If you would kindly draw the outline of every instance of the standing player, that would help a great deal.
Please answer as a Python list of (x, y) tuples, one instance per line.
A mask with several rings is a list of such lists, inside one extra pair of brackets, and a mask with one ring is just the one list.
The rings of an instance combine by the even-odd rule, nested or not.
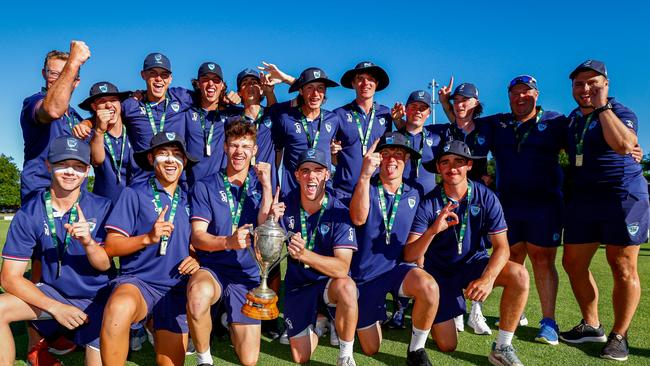
[(250, 231), (253, 227), (264, 222), (272, 204), (271, 165), (262, 161), (254, 165), (254, 169), (249, 169), (251, 162), (257, 151), (255, 125), (238, 120), (227, 127), (225, 149), (228, 162), (225, 170), (202, 179), (194, 185), (191, 197), (192, 242), (202, 267), (189, 281), (187, 290), (188, 304), (188, 320), (193, 341), (196, 347), (199, 365), (213, 365), (210, 349), (210, 335), (212, 327), (210, 307), (220, 300), (224, 301), (232, 342), (242, 365), (255, 365), (258, 360), (260, 344), (260, 321), (244, 316), (240, 311), (246, 300), (246, 293), (259, 285), (259, 268), (247, 248), (250, 244)]
[[(435, 277), (440, 290), (440, 302), (432, 330), (433, 336), (440, 350), (447, 353), (456, 349), (457, 335), (453, 318), (465, 311), (465, 297), (474, 301), (484, 301), (490, 294), (494, 286), (504, 286), (500, 304), (501, 319), (499, 333), (488, 359), (493, 365), (522, 365), (511, 343), (520, 316), (525, 306), (528, 294), (528, 274), (524, 266), (509, 260), (509, 249), (506, 233), (507, 229), (502, 210), (496, 195), (483, 185), (467, 180), (467, 171), (471, 169), (474, 159), (467, 145), (461, 141), (446, 142), (434, 161), (425, 163), (426, 169), (439, 172), (443, 182), (422, 200), (418, 209), (404, 254), (404, 261), (424, 260), (424, 269)], [(493, 249), (491, 257), (487, 252), (485, 236), (489, 236)]]
[[(629, 155), (637, 143), (638, 119), (632, 111), (613, 98), (609, 97), (609, 81), (605, 64), (596, 60), (588, 60), (577, 66), (570, 76), (572, 82), (573, 96), (579, 107), (571, 112), (568, 139), (568, 151), (573, 183), (570, 199), (568, 203), (565, 227), (563, 266), (569, 277), (574, 294), (579, 305), (583, 318), (579, 325), (559, 336), (568, 343), (580, 343), (592, 341), (607, 342), (601, 352), (601, 357), (622, 361), (627, 359), (629, 352), (627, 339), (628, 331), (640, 299), (640, 288), (637, 264), (640, 244), (648, 241), (649, 209), (647, 183), (643, 176), (641, 166)], [(598, 289), (589, 269), (590, 263), (600, 244), (606, 244), (606, 256), (613, 274), (614, 284), (613, 294), (614, 322), (612, 329), (607, 339), (598, 315)]]
[(173, 132), (159, 132), (151, 140), (149, 149), (134, 153), (134, 157), (142, 169), (154, 172), (149, 177), (126, 188), (117, 202), (106, 224), (107, 231), (106, 250), (109, 255), (120, 257), (121, 274), (114, 282), (113, 291), (106, 306), (100, 339), (102, 360), (105, 364), (121, 365), (126, 362), (129, 345), (129, 332), (131, 324), (137, 323), (152, 314), (155, 333), (156, 362), (160, 365), (182, 364), (185, 356), (188, 330), (185, 311), (187, 277), (199, 269), (198, 263), (189, 255), (190, 237), (189, 208), (185, 193), (178, 184), (183, 168), (197, 161), (187, 154), (184, 141)]
[(330, 176), (328, 153), (318, 149), (310, 148), (299, 154), (294, 174), (299, 186), (288, 194), (285, 201), (286, 209), (281, 221), (282, 225), (288, 230), (297, 231), (291, 238), (288, 249), (291, 258), (288, 262), (285, 280), (285, 290), (284, 314), (294, 362), (302, 364), (308, 362), (318, 343), (318, 337), (314, 332), (318, 307), (327, 306), (330, 312), (336, 311), (335, 324), (340, 339), (338, 365), (350, 366), (355, 364), (353, 357), (354, 334), (358, 315), (356, 286), (348, 274), (353, 253), (357, 248), (355, 232), (350, 222), (349, 211), (341, 202), (326, 191), (326, 183)]
[(72, 41), (70, 45), (70, 54), (56, 50), (49, 52), (45, 58), (42, 74), (46, 84), (41, 91), (25, 99), (23, 103), (20, 119), (24, 143), (24, 161), (21, 176), (21, 202), (25, 203), (36, 192), (49, 186), (51, 178), (45, 164), (49, 145), (57, 137), (63, 135), (71, 135), (73, 128), (81, 119), (75, 110), (69, 106), (71, 96), (79, 81), (79, 72), (81, 65), (87, 61), (90, 56), (90, 50), (84, 42), (78, 41)]
[[(74, 330), (74, 342), (86, 348), (85, 365), (101, 365), (99, 350), (99, 333), (104, 305), (108, 295), (106, 286), (112, 274), (111, 261), (101, 245), (104, 238), (103, 224), (110, 208), (110, 201), (80, 189), (89, 172), (90, 158), (90, 148), (86, 143), (71, 136), (61, 136), (53, 140), (49, 148), (46, 166), (52, 178), (50, 187), (38, 193), (21, 207), (11, 224), (3, 251), (2, 286), (7, 293), (0, 295), (0, 342), (4, 345), (0, 357), (0, 365), (13, 365), (15, 358), (15, 347), (9, 324), (14, 321), (35, 320), (32, 324), (45, 337), (60, 334), (62, 329)], [(62, 364), (47, 353), (47, 347), (42, 339), (29, 353), (27, 360), (30, 364)], [(43, 263), (41, 282), (35, 285), (23, 277), (31, 257), (35, 256)]]
[(338, 142), (336, 149), (341, 148), (336, 154), (336, 170), (333, 181), (336, 197), (351, 196), (353, 192), (355, 184), (358, 180), (364, 155), (370, 146), (386, 132), (391, 130), (390, 108), (377, 103), (374, 99), (375, 93), (385, 89), (389, 83), (389, 78), (384, 69), (370, 62), (365, 61), (358, 64), (352, 69), (345, 72), (341, 78), (340, 82), (343, 87), (355, 90), (356, 95), (353, 101), (333, 111), (338, 115), (340, 123), (336, 138)]
[[(419, 202), (419, 194), (417, 190), (404, 183), (402, 177), (404, 166), (411, 156), (417, 157), (418, 153), (412, 149), (405, 137), (401, 133), (389, 132), (371, 146), (364, 157), (360, 177), (351, 200), (350, 213), (352, 223), (357, 226), (358, 251), (353, 257), (351, 268), (352, 277), (359, 288), (359, 307), (360, 311), (357, 329), (360, 343), (364, 353), (370, 355), (378, 353), (382, 338), (380, 323), (386, 320), (385, 300), (387, 293), (391, 292), (400, 296), (414, 299), (414, 308), (412, 314), (413, 326), (411, 340), (407, 354), (407, 365), (430, 365), (425, 349), (425, 345), (438, 305), (438, 288), (433, 278), (414, 264), (402, 262), (403, 251)], [(378, 167), (379, 175), (372, 177)]]

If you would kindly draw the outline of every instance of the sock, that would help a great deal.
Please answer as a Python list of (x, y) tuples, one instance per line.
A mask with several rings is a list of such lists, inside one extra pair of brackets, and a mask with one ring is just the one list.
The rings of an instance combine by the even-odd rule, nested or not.
[(411, 352), (415, 351), (421, 348), (425, 348), (427, 338), (429, 334), (429, 330), (422, 330), (418, 329), (413, 326), (412, 329), (411, 342), (410, 340), (409, 351)]
[(500, 329), (499, 330), (496, 342), (496, 347), (498, 348), (502, 348), (502, 347), (511, 345), (512, 339), (514, 335), (514, 332), (504, 331), (506, 330)]
[(339, 339), (339, 358), (342, 358), (347, 356), (352, 357), (353, 353), (353, 348), (354, 340), (350, 341), (345, 341), (341, 339)]
[(482, 303), (477, 301), (472, 301), (471, 308), (471, 312), (477, 314), (481, 314), (482, 316)]
[(196, 353), (198, 360), (198, 364), (206, 363), (210, 365), (213, 365), (213, 360), (211, 355), (210, 348), (208, 348), (207, 351), (203, 352), (198, 352), (198, 349)]

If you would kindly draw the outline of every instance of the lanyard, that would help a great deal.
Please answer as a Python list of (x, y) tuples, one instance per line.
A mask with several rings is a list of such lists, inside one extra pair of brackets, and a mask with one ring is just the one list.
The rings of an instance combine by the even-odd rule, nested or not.
[(160, 130), (157, 129), (156, 125), (151, 108), (152, 102), (145, 102), (145, 108), (149, 121), (154, 136), (159, 132), (162, 132), (164, 129), (165, 122), (168, 104), (169, 104), (169, 99), (167, 95), (165, 98), (165, 107), (160, 120)]
[(126, 127), (122, 126), (123, 131), (122, 132), (122, 143), (120, 157), (118, 162), (113, 146), (112, 139), (112, 135), (111, 137), (109, 133), (109, 140), (105, 142), (112, 160), (112, 166), (115, 168), (118, 184), (121, 183), (121, 170), (123, 163), (123, 159), (125, 150), (126, 138)]
[(360, 141), (362, 145), (362, 154), (365, 155), (367, 151), (367, 145), (370, 139), (370, 136), (375, 116), (376, 106), (375, 102), (373, 102), (369, 122), (365, 135), (364, 137), (363, 131), (363, 127), (359, 115), (356, 111), (352, 110), (352, 113), (354, 116), (359, 134)]
[(260, 106), (260, 108), (257, 115), (254, 119), (249, 117), (245, 114), (245, 110), (243, 111), (241, 116), (243, 119), (250, 120), (259, 128), (259, 124), (261, 123), (261, 118), (263, 114), (263, 107)]
[[(456, 232), (455, 228), (452, 228), (458, 244), (458, 255), (462, 255), (462, 245), (468, 224), (470, 214), (469, 214), (472, 197), (473, 186), (472, 182), (468, 180), (467, 201), (467, 205), (466, 210), (464, 218), (461, 218), (462, 222), (459, 233)], [(444, 187), (441, 187), (441, 194), (443, 203), (443, 207), (447, 205), (449, 200), (444, 190)]]
[[(328, 203), (328, 195), (326, 192), (320, 209), (320, 210), (317, 222), (315, 227), (312, 231), (311, 235), (306, 243), (306, 248), (309, 250), (313, 250), (315, 243), (316, 232), (318, 231), (321, 219), (324, 213)], [(304, 239), (308, 238), (307, 226), (306, 225), (307, 219), (309, 215), (302, 207), (300, 209), (301, 213), (300, 217), (301, 223), (301, 234)]]
[(523, 123), (518, 126), (515, 126), (514, 130), (515, 134), (515, 138), (517, 145), (517, 152), (520, 153), (521, 151), (521, 146), (527, 139), (530, 133), (534, 128), (540, 121), (542, 117), (543, 111), (544, 110), (540, 107), (538, 112), (536, 116), (536, 120), (534, 125), (528, 128), (526, 132), (525, 132), (522, 137), (519, 133), (520, 132), (520, 128), (525, 124)]
[(201, 109), (202, 110), (199, 110), (200, 121), (204, 138), (205, 144), (205, 155), (207, 156), (211, 156), (211, 142), (213, 138), (214, 130), (214, 122), (212, 122), (210, 128), (209, 132), (206, 132), (206, 115), (205, 111)]
[(576, 123), (576, 132), (575, 136), (576, 144), (576, 154), (581, 155), (582, 155), (584, 146), (584, 139), (586, 134), (588, 130), (594, 115), (593, 113), (592, 113), (587, 116), (585, 124), (583, 128), (582, 134), (579, 136), (578, 129)]
[(73, 114), (71, 117), (71, 115), (68, 111), (64, 116), (69, 127), (71, 132), (73, 131), (73, 127), (77, 125), (78, 123), (77, 119)]
[[(152, 190), (154, 198), (154, 203), (157, 212), (161, 212), (163, 208), (158, 190), (155, 182), (155, 178), (153, 176), (149, 178), (149, 184)], [(180, 198), (180, 188), (178, 185), (173, 196), (171, 207), (169, 215), (169, 222), (173, 223), (177, 208)], [(160, 256), (166, 255), (169, 238), (168, 236), (164, 236), (161, 238), (160, 249)]]
[(247, 176), (241, 189), (238, 201), (238, 205), (236, 210), (234, 206), (234, 201), (231, 190), (231, 185), (225, 172), (222, 172), (223, 181), (228, 201), (231, 217), (232, 228), (231, 235), (235, 232), (239, 226), (239, 223), (241, 216), (242, 209), (249, 183), (249, 176)]
[(403, 189), (403, 183), (401, 183), (395, 195), (395, 199), (391, 210), (390, 219), (387, 215), (387, 212), (385, 196), (385, 190), (380, 180), (378, 184), (379, 198), (379, 204), (381, 211), (386, 231), (386, 244), (389, 245), (390, 241), (391, 233), (396, 215), (398, 210), (398, 206), (400, 202)]
[[(425, 143), (425, 137), (424, 130), (422, 130), (419, 134), (421, 137), (421, 142), (419, 150), (419, 153), (421, 157), (423, 156), (423, 152)], [(415, 171), (415, 175), (417, 179), (419, 176), (419, 169), (421, 165), (422, 161), (422, 157), (417, 160)], [(413, 142), (413, 146), (415, 147), (415, 137), (418, 135), (410, 135), (410, 133), (409, 132), (410, 137)], [(414, 161), (414, 158), (410, 158), (413, 159)]]
[(300, 119), (303, 129), (305, 132), (307, 138), (308, 148), (314, 148), (317, 146), (320, 134), (321, 122), (322, 124), (323, 116), (323, 112), (321, 109), (320, 113), (318, 126), (313, 141), (311, 138), (310, 133), (308, 128), (307, 119), (301, 109), (301, 117)]
[[(71, 236), (66, 232), (62, 252), (59, 248), (59, 240), (56, 233), (56, 223), (55, 225), (52, 204), (51, 193), (48, 189), (44, 195), (45, 206), (48, 224), (51, 240), (57, 254), (57, 278), (59, 278), (61, 274), (62, 262), (62, 257), (67, 251), (67, 249), (71, 241)], [(74, 205), (72, 206), (68, 222), (68, 224), (73, 224), (77, 219), (78, 212), (77, 211), (78, 198)]]

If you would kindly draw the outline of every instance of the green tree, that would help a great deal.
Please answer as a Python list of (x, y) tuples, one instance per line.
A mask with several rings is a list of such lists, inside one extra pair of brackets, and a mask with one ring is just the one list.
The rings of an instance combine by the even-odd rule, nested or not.
[(20, 205), (20, 172), (12, 157), (0, 154), (0, 207), (5, 208), (18, 208)]

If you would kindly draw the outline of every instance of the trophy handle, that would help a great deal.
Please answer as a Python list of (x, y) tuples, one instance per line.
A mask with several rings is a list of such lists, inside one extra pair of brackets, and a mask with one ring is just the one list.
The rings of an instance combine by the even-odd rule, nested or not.
[[(274, 263), (269, 266), (269, 271), (277, 265), (284, 259), (289, 255), (288, 251), (287, 251), (278, 258)], [(289, 231), (288, 231), (283, 241), (286, 241), (290, 239), (294, 234), (293, 232)]]

